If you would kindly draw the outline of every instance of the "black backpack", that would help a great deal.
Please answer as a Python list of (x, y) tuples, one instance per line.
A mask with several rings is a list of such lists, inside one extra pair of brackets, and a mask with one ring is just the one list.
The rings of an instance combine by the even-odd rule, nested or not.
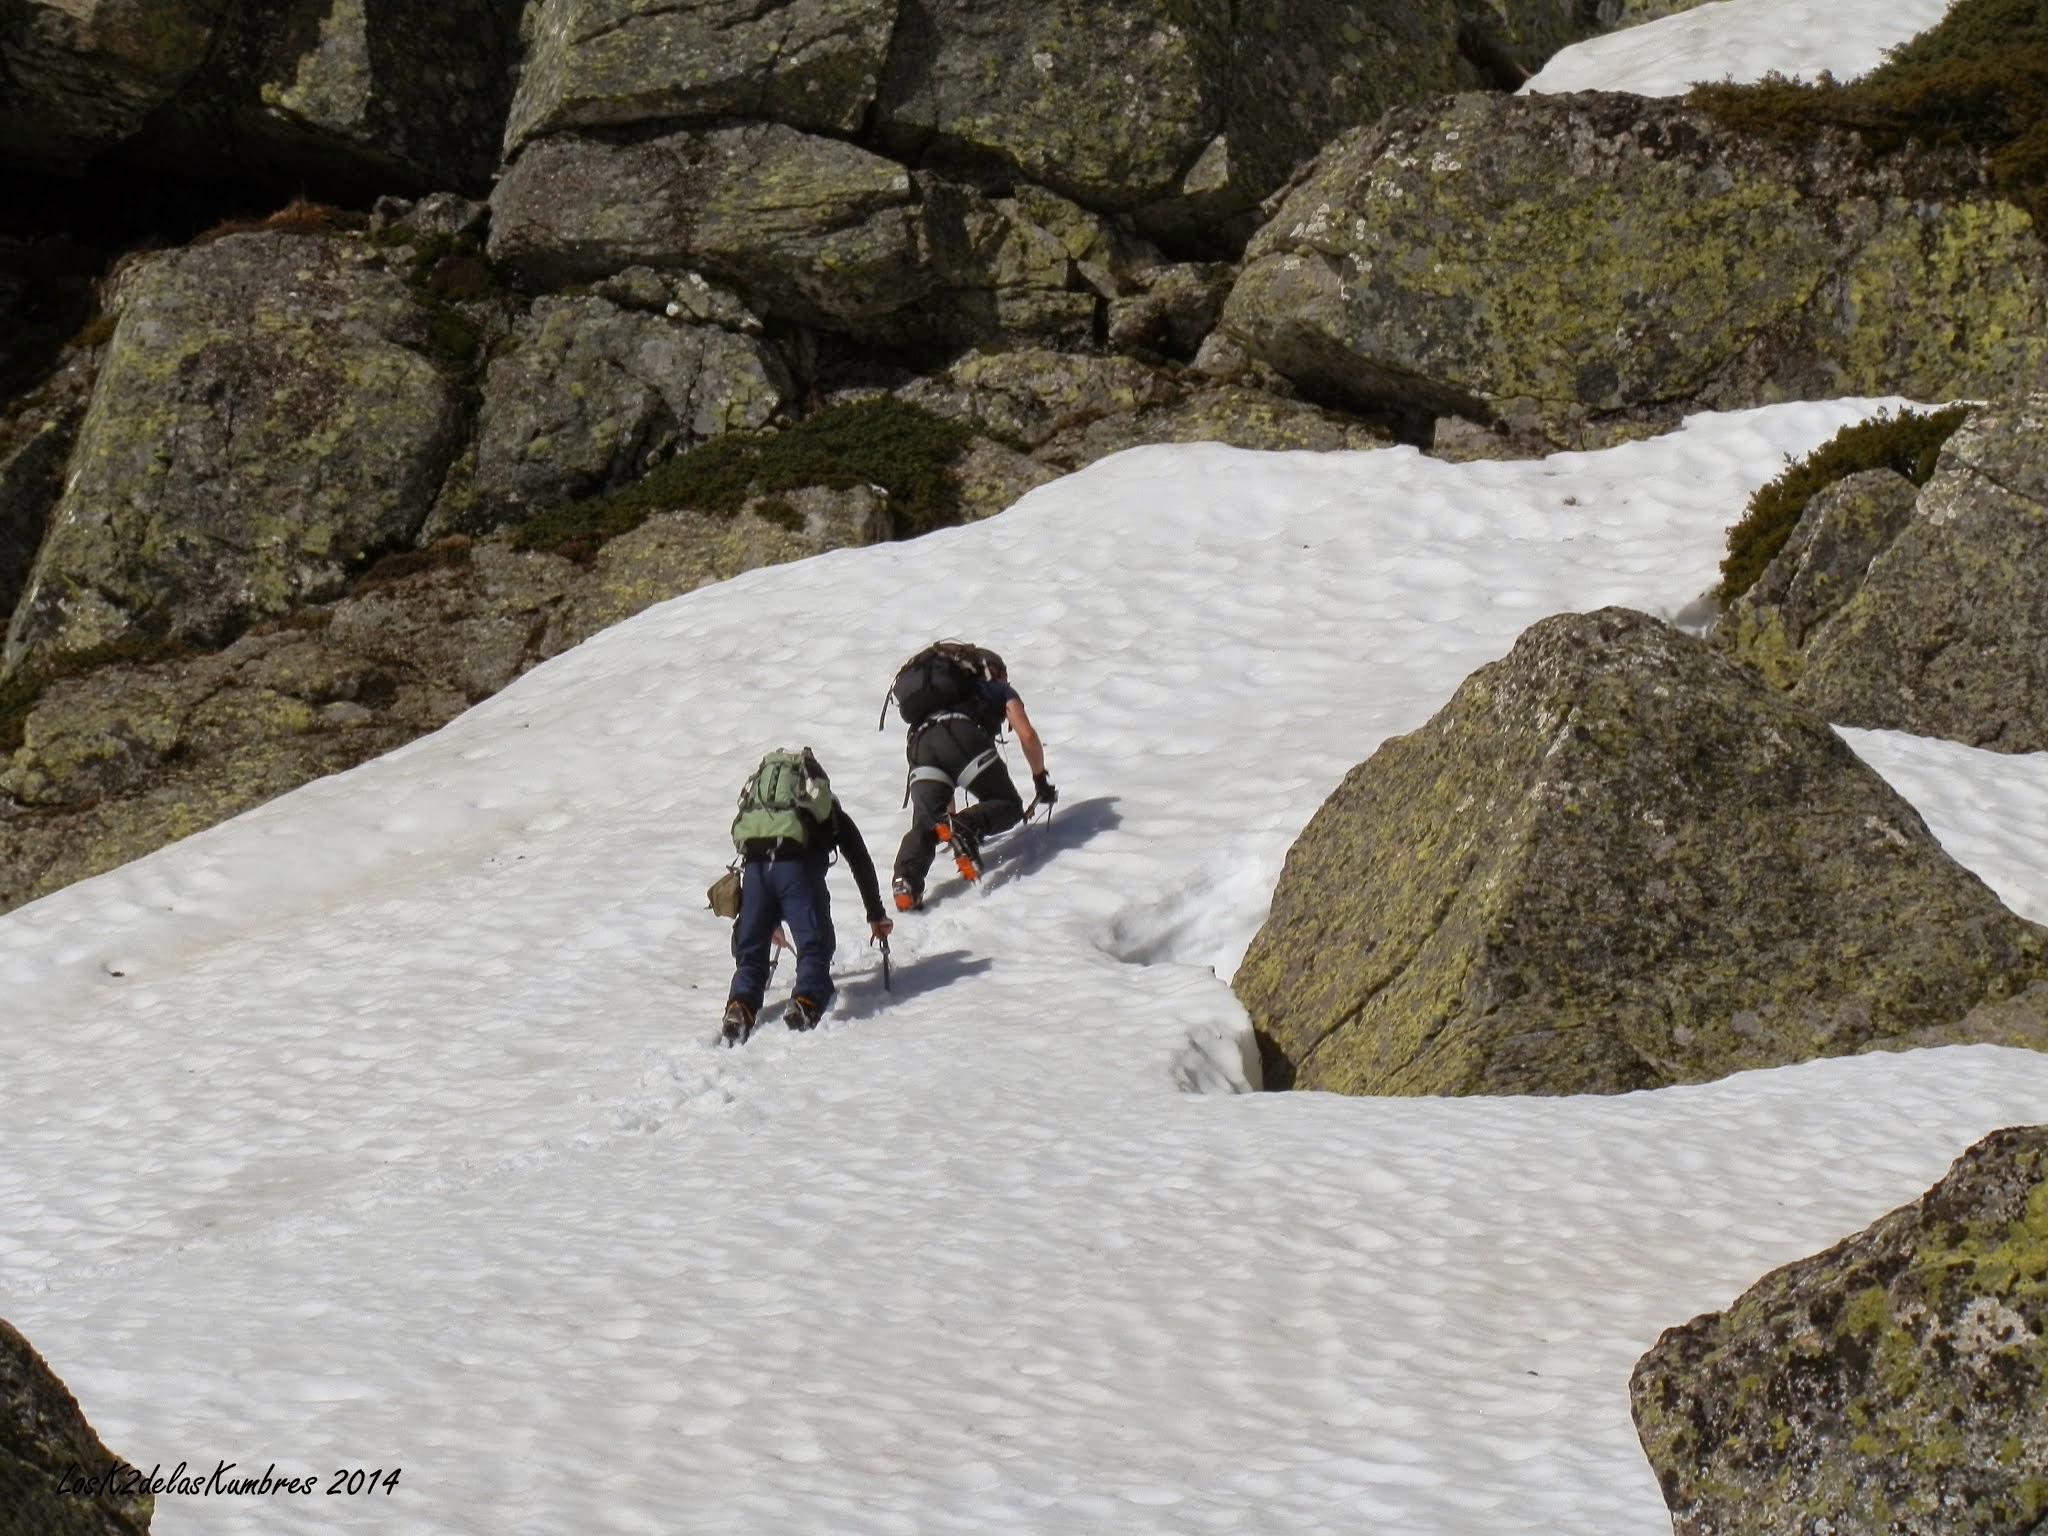
[[(960, 712), (982, 720), (988, 712), (980, 690), (981, 683), (1004, 673), (1002, 659), (993, 652), (957, 642), (939, 642), (918, 653), (901, 667), (888, 694), (906, 725), (917, 726), (938, 713)], [(887, 700), (877, 727), (886, 723)]]

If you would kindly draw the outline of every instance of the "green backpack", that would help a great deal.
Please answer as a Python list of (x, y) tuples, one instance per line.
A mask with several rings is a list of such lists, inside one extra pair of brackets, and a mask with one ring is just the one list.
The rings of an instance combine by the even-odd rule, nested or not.
[(740, 792), (732, 833), (735, 848), (743, 855), (762, 853), (775, 842), (786, 841), (808, 846), (814, 831), (831, 818), (835, 802), (827, 777), (807, 748), (799, 753), (780, 748), (766, 755)]

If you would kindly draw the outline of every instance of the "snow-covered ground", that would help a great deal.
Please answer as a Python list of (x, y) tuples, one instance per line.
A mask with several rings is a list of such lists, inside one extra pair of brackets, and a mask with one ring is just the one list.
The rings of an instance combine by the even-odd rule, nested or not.
[(1940, 22), (1950, 0), (1712, 0), (1691, 10), (1589, 40), (1554, 56), (1522, 89), (1526, 92), (1558, 93), (1585, 90), (1615, 90), (1647, 95), (1680, 95), (1699, 82), (1758, 80), (1771, 73), (1812, 80), (1827, 72), (1846, 81), (1879, 65), (1888, 49)]
[[(1674, 617), (1706, 587), (1747, 491), (1876, 403), (1836, 402), (1696, 419), (1668, 438), (1535, 463), (1446, 465), (1414, 452), (1262, 456), (1213, 447), (1138, 450), (1046, 487), (991, 523), (749, 575), (662, 606), (549, 664), (432, 737), (0, 920), (0, 1305), (73, 1387), (110, 1446), (148, 1470), (315, 1477), (314, 1494), (171, 1493), (158, 1502), (162, 1536), (353, 1531), (448, 1536), (1308, 1532), (1653, 1536), (1669, 1526), (1627, 1416), (1627, 1373), (1657, 1334), (1918, 1194), (1988, 1129), (2048, 1119), (2048, 1060), (1988, 1046), (1837, 1061), (1623, 1098), (1435, 1101), (1248, 1094), (1245, 1021), (1224, 983), (1255, 930), (1289, 843), (1341, 775), (1545, 614), (1619, 602)], [(874, 722), (893, 665), (941, 634), (1001, 650), (1047, 741), (1059, 811), (1005, 844), (982, 891), (947, 886), (896, 934), (895, 993), (886, 995), (840, 874), (841, 997), (820, 1032), (716, 1048), (728, 928), (703, 909), (740, 778), (767, 747), (814, 745), (885, 867), (901, 828), (901, 731)], [(1863, 731), (1850, 739), (2018, 911), (2048, 921), (2048, 762)], [(327, 1494), (336, 1472), (397, 1470), (396, 1486)]]

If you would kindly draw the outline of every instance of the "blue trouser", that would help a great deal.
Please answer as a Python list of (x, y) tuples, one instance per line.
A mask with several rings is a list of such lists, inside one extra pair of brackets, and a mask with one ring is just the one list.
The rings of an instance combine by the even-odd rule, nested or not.
[(834, 993), (829, 971), (835, 944), (824, 860), (795, 856), (773, 859), (750, 859), (744, 865), (740, 914), (735, 923), (731, 950), (737, 965), (728, 995), (758, 1012), (767, 985), (773, 937), (779, 923), (786, 923), (797, 954), (795, 994), (809, 998), (823, 1011)]

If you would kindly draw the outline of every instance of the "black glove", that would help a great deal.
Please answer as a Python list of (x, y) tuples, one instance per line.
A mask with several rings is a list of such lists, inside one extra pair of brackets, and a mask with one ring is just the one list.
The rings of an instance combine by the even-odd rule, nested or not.
[(1033, 786), (1039, 803), (1048, 807), (1057, 803), (1058, 793), (1046, 772), (1041, 771), (1033, 776)]

